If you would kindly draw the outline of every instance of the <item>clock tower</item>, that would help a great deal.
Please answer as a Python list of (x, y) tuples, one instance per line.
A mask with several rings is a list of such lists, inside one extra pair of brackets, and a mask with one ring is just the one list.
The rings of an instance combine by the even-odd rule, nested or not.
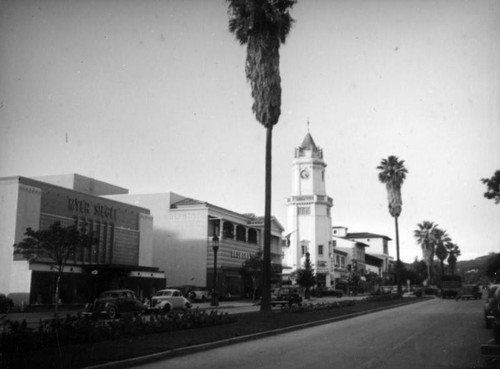
[(288, 247), (284, 249), (283, 270), (294, 271), (303, 267), (307, 253), (314, 268), (318, 285), (330, 286), (333, 280), (331, 269), (331, 230), (332, 224), (330, 211), (333, 205), (333, 199), (326, 195), (325, 184), (325, 172), (326, 164), (323, 159), (323, 151), (315, 143), (309, 131), (300, 146), (295, 149), (294, 159), (292, 163), (292, 195), (286, 199), (287, 217)]

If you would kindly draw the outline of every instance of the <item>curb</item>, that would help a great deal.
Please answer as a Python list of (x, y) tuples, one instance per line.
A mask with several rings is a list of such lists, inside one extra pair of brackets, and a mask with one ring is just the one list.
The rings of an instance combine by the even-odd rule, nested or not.
[(422, 299), (415, 301), (408, 301), (398, 304), (385, 307), (381, 307), (361, 312), (353, 313), (331, 318), (301, 324), (258, 333), (211, 342), (197, 345), (174, 349), (143, 356), (91, 366), (82, 369), (117, 369), (128, 368), (157, 361), (204, 351), (225, 346), (249, 341), (281, 334), (325, 324), (331, 323), (390, 309), (412, 304), (432, 300), (426, 299)]

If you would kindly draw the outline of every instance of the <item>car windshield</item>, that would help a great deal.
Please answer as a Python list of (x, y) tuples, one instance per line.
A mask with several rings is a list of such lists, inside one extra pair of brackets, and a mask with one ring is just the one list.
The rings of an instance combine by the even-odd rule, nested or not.
[(158, 296), (172, 296), (172, 291), (160, 291), (158, 294)]
[(103, 297), (111, 297), (115, 298), (119, 297), (119, 294), (115, 292), (105, 292), (100, 296)]

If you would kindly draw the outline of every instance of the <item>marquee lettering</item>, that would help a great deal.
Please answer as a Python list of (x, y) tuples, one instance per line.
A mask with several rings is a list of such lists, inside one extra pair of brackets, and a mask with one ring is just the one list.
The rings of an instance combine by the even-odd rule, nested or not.
[(68, 210), (82, 214), (90, 214), (92, 208), (93, 210), (93, 216), (97, 216), (108, 219), (117, 219), (117, 209), (109, 206), (97, 203), (97, 204), (76, 198), (68, 198)]

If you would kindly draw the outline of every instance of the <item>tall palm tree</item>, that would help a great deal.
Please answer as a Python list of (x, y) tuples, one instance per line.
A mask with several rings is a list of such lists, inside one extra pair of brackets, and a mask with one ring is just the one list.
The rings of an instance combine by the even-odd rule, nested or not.
[(402, 207), (401, 188), (408, 172), (404, 165), (404, 160), (400, 160), (395, 156), (391, 155), (386, 159), (382, 159), (380, 165), (376, 168), (380, 170), (378, 177), (380, 181), (386, 185), (388, 200), (389, 211), (391, 215), (395, 220), (396, 247), (397, 255), (397, 278), (398, 292), (400, 295), (402, 291), (400, 274), (401, 266), (399, 245), (399, 241), (398, 218), (401, 213)]
[(427, 267), (427, 277), (425, 281), (424, 280), (424, 285), (427, 285), (431, 278), (431, 268), (433, 261), (435, 250), (435, 230), (438, 226), (432, 222), (428, 221), (423, 221), (422, 223), (417, 225), (418, 229), (413, 232), (418, 244), (422, 247), (423, 258), (425, 263)]
[(448, 251), (446, 245), (450, 243), (451, 239), (447, 233), (447, 232), (439, 228), (435, 228), (433, 236), (435, 240), (435, 253), (437, 257), (440, 261), (441, 271), (441, 275), (444, 275), (444, 261), (448, 256)]
[(261, 312), (271, 312), (271, 292), (270, 288), (271, 278), (271, 194), (272, 162), (272, 129), (279, 119), (281, 111), (281, 80), (279, 70), (279, 46), (284, 43), (293, 23), (290, 11), (297, 0), (228, 0), (229, 28), (241, 45), (247, 45), (247, 52), (245, 69), (246, 77), (250, 84), (253, 100), (252, 110), (259, 122), (266, 128), (265, 193), (264, 235), (263, 256), (263, 283)]

